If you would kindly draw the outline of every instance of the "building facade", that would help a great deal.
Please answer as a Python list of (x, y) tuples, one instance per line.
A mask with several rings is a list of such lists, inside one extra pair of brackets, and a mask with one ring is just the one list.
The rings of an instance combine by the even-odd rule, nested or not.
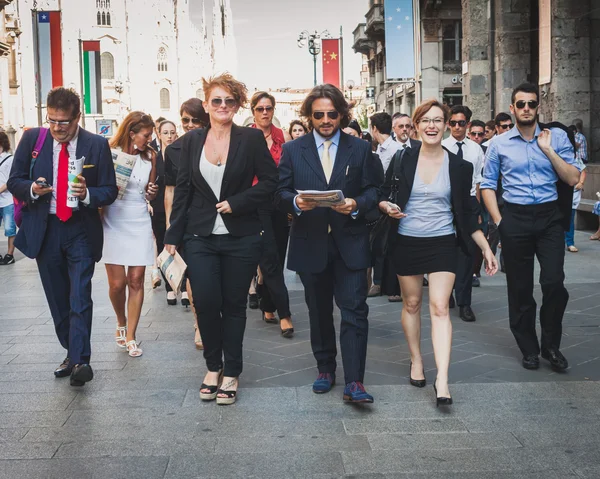
[(130, 111), (138, 110), (176, 120), (179, 114), (179, 104), (191, 97), (203, 97), (201, 78), (225, 70), (236, 71), (236, 61), (232, 16), (229, 0), (214, 0), (212, 20), (220, 28), (214, 28), (212, 38), (207, 38), (206, 13), (196, 25), (190, 18), (190, 0), (15, 0), (5, 7), (0, 25), (0, 42), (9, 43), (2, 39), (17, 25), (18, 34), (10, 48), (14, 51), (16, 80), (11, 82), (10, 55), (0, 58), (0, 97), (4, 114), (0, 116), (0, 126), (6, 130), (14, 129), (18, 135), (24, 129), (38, 125), (39, 116), (45, 119), (45, 105), (38, 105), (36, 100), (33, 11), (61, 11), (61, 29), (63, 85), (82, 93), (80, 40), (99, 40), (101, 53), (102, 113), (97, 115), (87, 115), (83, 121), (87, 130), (96, 131), (96, 120), (112, 120), (117, 123)]

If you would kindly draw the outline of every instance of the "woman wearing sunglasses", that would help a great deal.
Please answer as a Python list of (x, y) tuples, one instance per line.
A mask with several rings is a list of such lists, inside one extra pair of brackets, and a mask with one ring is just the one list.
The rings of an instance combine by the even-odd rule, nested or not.
[[(233, 404), (237, 398), (238, 378), (242, 371), (242, 345), (246, 322), (246, 294), (262, 253), (262, 227), (258, 213), (259, 208), (270, 201), (277, 185), (278, 171), (260, 130), (235, 126), (233, 119), (238, 110), (247, 103), (247, 87), (227, 73), (202, 81), (206, 99), (204, 106), (211, 118), (208, 128), (195, 130), (183, 136), (180, 161), (170, 226), (165, 236), (165, 248), (173, 255), (178, 245), (183, 244), (190, 282), (204, 347), (204, 355), (208, 370), (200, 389), (200, 399), (205, 400), (217, 400), (217, 404)], [(255, 177), (259, 182), (253, 185)]]
[[(434, 388), (436, 395), (436, 405), (451, 405), (452, 401), (448, 385), (448, 374), (451, 350), (452, 328), (449, 312), (449, 300), (455, 280), (458, 254), (457, 246), (468, 252), (467, 240), (471, 237), (483, 252), (488, 274), (495, 274), (498, 266), (478, 223), (478, 212), (470, 196), (472, 184), (473, 166), (442, 147), (442, 140), (449, 118), (449, 109), (436, 100), (428, 100), (421, 104), (413, 113), (413, 122), (423, 143), (407, 150), (400, 162), (394, 161), (388, 168), (379, 206), (382, 211), (398, 221), (392, 229), (389, 241), (395, 244), (393, 255), (404, 303), (401, 320), (411, 355), (410, 384), (417, 387), (425, 387), (426, 381), (420, 346), (421, 328), (421, 314), (424, 274), (428, 274), (429, 288), (429, 306), (432, 325), (432, 340), (437, 372)], [(388, 201), (393, 191), (397, 192), (396, 204)]]
[[(284, 279), (283, 273), (290, 227), (286, 213), (275, 209), (272, 200), (259, 211), (263, 229), (264, 250), (259, 265), (257, 293), (263, 320), (268, 323), (278, 323), (274, 311), (278, 313), (282, 337), (291, 338), (294, 332), (291, 316), (288, 291)], [(267, 92), (259, 91), (252, 96), (250, 103), (255, 122), (250, 126), (262, 131), (274, 162), (278, 167), (281, 156), (283, 143), (290, 139), (286, 132), (274, 126), (273, 121), (275, 105), (275, 98)]]

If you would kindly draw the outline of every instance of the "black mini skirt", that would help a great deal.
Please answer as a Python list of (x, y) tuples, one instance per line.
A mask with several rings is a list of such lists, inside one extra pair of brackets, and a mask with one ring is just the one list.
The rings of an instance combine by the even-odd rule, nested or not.
[(404, 276), (410, 276), (440, 272), (448, 272), (456, 274), (458, 255), (457, 235), (452, 234), (438, 237), (424, 237), (426, 238), (398, 235), (396, 239), (393, 256), (394, 265), (397, 275)]

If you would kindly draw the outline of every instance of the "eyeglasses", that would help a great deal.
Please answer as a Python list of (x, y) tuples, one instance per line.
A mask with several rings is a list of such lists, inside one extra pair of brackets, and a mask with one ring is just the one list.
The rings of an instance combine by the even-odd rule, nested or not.
[(439, 128), (445, 123), (444, 118), (432, 118), (434, 119), (428, 118), (422, 118), (417, 122), (420, 123), (426, 123), (428, 127), (432, 124)]
[(313, 115), (314, 119), (319, 120), (323, 119), (326, 114), (329, 119), (336, 120), (339, 116), (339, 112), (335, 111), (330, 111), (326, 112), (316, 111), (317, 112), (313, 112), (312, 117)]
[(501, 129), (507, 130), (505, 129), (510, 129), (514, 127), (514, 124), (512, 123), (508, 124), (501, 125), (503, 124), (501, 124), (497, 126)]
[(47, 116), (46, 115), (46, 120), (48, 124), (55, 126), (68, 126), (74, 121), (76, 117), (72, 118), (69, 120), (63, 121), (59, 121), (51, 119)]
[(412, 127), (411, 125), (398, 125), (397, 128), (401, 129), (405, 129), (409, 130), (413, 128)]
[(480, 137), (484, 137), (485, 133), (483, 132), (471, 132), (470, 134), (471, 136)]
[(211, 104), (214, 108), (218, 108), (219, 107), (224, 103), (227, 108), (233, 108), (237, 105), (237, 101), (233, 98), (225, 98), (227, 99), (219, 98), (214, 98), (212, 99), (211, 100)]
[(181, 119), (182, 124), (186, 125), (192, 122), (193, 124), (200, 125), (203, 123), (199, 118), (195, 118), (183, 117)]
[(457, 120), (459, 121), (454, 120), (450, 120), (449, 123), (451, 127), (455, 127), (456, 126), (465, 127), (467, 123), (467, 121), (465, 120)]
[(255, 109), (254, 110), (259, 112), (260, 113), (267, 112), (269, 113), (273, 111), (274, 109), (274, 107), (273, 106), (269, 106), (265, 107), (261, 106), (259, 107), (255, 107)]
[(518, 109), (524, 109), (526, 105), (528, 105), (530, 109), (535, 109), (539, 106), (539, 102), (535, 100), (530, 100), (526, 102), (527, 101), (520, 100), (515, 103), (515, 107)]

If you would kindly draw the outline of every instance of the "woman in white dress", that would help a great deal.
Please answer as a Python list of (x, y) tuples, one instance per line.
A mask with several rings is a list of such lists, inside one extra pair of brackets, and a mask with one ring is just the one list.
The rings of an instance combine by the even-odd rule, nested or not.
[(131, 357), (138, 357), (143, 354), (136, 340), (136, 331), (144, 298), (144, 282), (146, 266), (152, 266), (154, 259), (154, 243), (148, 201), (154, 200), (159, 188), (154, 184), (156, 180), (156, 154), (148, 145), (151, 140), (154, 124), (151, 117), (141, 112), (131, 112), (125, 119), (110, 142), (110, 147), (138, 157), (123, 196), (112, 204), (103, 208), (104, 241), (103, 260), (106, 265), (109, 284), (109, 296), (117, 317), (116, 343), (120, 347), (126, 349)]

